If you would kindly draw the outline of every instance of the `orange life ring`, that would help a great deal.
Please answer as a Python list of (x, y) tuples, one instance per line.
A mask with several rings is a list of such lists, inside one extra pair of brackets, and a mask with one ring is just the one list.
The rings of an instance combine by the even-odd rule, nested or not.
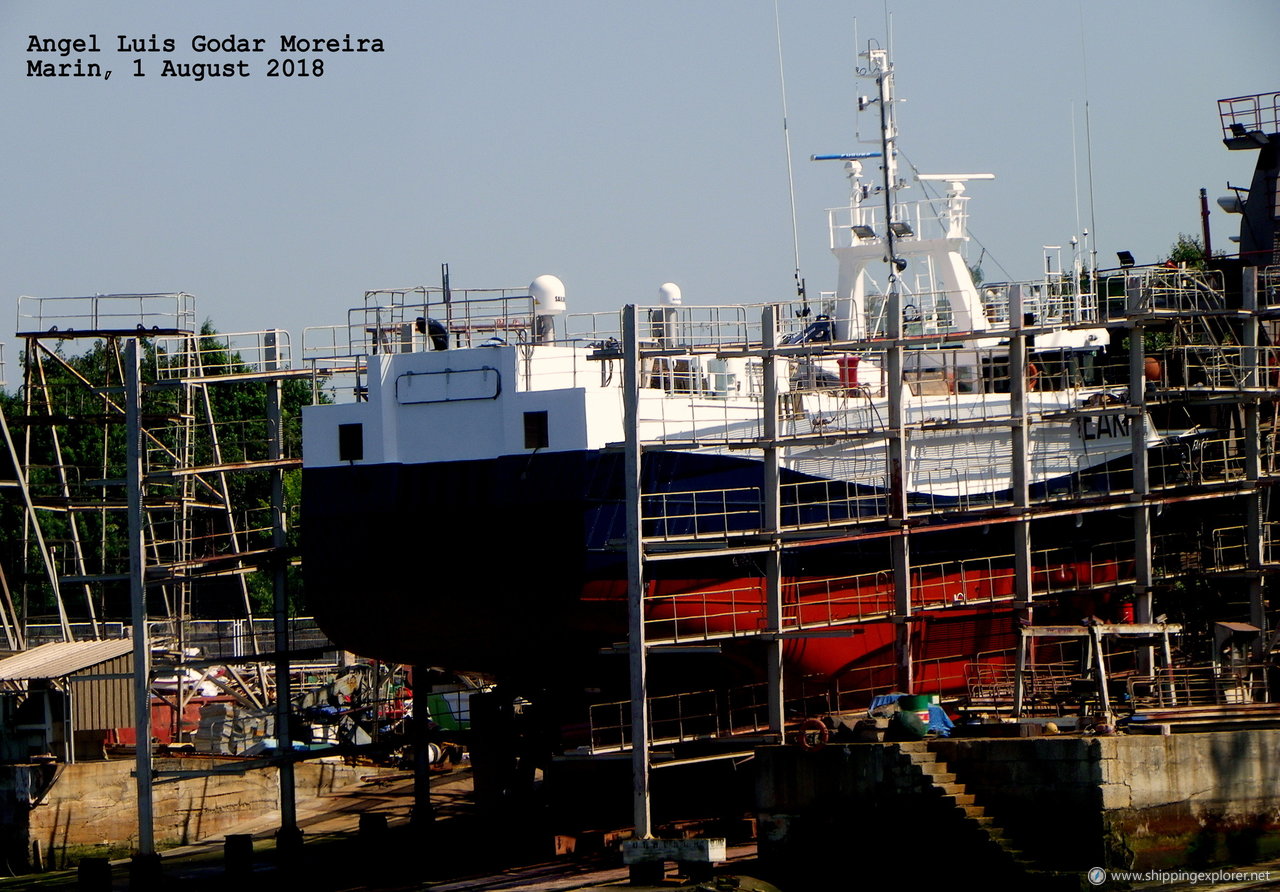
[(816, 718), (810, 718), (803, 721), (795, 733), (795, 740), (802, 750), (810, 752), (818, 750), (825, 746), (830, 736), (830, 731), (824, 722)]
[(1028, 362), (1025, 369), (1025, 373), (1026, 391), (1031, 392), (1036, 391), (1039, 374), (1038, 368), (1033, 362)]

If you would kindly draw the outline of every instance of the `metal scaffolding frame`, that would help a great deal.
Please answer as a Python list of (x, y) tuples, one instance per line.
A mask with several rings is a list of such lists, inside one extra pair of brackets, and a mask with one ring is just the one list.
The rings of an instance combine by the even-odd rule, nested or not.
[[(905, 500), (912, 456), (906, 445), (925, 425), (905, 420), (903, 387), (886, 387), (886, 422), (880, 430), (847, 432), (848, 438), (882, 437), (889, 455), (888, 498), (870, 519), (859, 509), (830, 510), (824, 523), (805, 527), (797, 509), (784, 517), (784, 507), (796, 503), (778, 474), (781, 450), (815, 435), (784, 435), (778, 419), (788, 410), (773, 367), (785, 360), (877, 351), (891, 381), (902, 380), (908, 353), (964, 340), (965, 333), (903, 336), (900, 307), (893, 300), (884, 336), (852, 341), (797, 345), (780, 339), (776, 307), (764, 308), (760, 340), (732, 342), (712, 336), (703, 347), (669, 337), (678, 324), (670, 310), (624, 310), (621, 350), (623, 366), (631, 690), (630, 719), (635, 823), (639, 837), (650, 835), (649, 773), (654, 763), (653, 701), (646, 682), (648, 655), (734, 638), (767, 641), (768, 736), (779, 740), (785, 729), (781, 643), (785, 637), (831, 635), (863, 622), (891, 620), (895, 625), (895, 681), (899, 690), (927, 692), (930, 678), (911, 657), (915, 613), (929, 610), (925, 569), (913, 566), (911, 542), (927, 532), (917, 524), (922, 510)], [(1103, 492), (1062, 492), (1031, 486), (1035, 459), (1028, 445), (1036, 426), (1047, 421), (1029, 409), (1028, 392), (1035, 382), (1029, 340), (1043, 331), (1024, 316), (1021, 289), (1011, 289), (1006, 328), (980, 334), (1008, 342), (1008, 413), (984, 422), (1008, 429), (1012, 488), (1004, 504), (954, 505), (945, 509), (946, 529), (1007, 530), (1013, 577), (982, 580), (1014, 608), (1011, 624), (1031, 625), (1037, 601), (1065, 591), (1050, 578), (1058, 543), (1036, 543), (1036, 521), (1097, 512), (1131, 516), (1133, 540), (1115, 544), (1115, 556), (1087, 556), (1101, 581), (1073, 582), (1074, 590), (1097, 588), (1128, 590), (1138, 624), (1156, 623), (1155, 591), (1186, 576), (1193, 546), (1156, 533), (1156, 519), (1167, 506), (1197, 502), (1244, 503), (1246, 516), (1240, 534), (1214, 530), (1214, 558), (1198, 571), (1216, 570), (1225, 585), (1245, 580), (1251, 622), (1267, 634), (1265, 580), (1279, 568), (1263, 496), (1276, 475), (1277, 417), (1275, 370), (1280, 364), (1275, 327), (1280, 323), (1280, 270), (1245, 269), (1242, 304), (1230, 307), (1220, 280), (1200, 271), (1164, 268), (1123, 270), (1101, 279), (1103, 319), (1087, 324), (1129, 339), (1126, 399), (1105, 409), (1126, 418), (1133, 459), (1131, 478)], [(758, 423), (738, 443), (728, 443), (721, 433), (706, 442), (639, 438), (644, 372), (675, 353), (749, 357), (760, 364), (764, 384)], [(837, 540), (888, 539), (891, 561), (868, 585), (877, 606), (864, 614), (845, 605), (809, 622), (783, 602), (782, 557)], [(734, 509), (742, 494), (715, 493), (649, 494), (643, 489), (642, 456), (668, 449), (726, 448), (726, 444), (762, 459), (764, 484), (756, 508)], [(691, 596), (661, 619), (645, 568), (654, 563), (718, 555), (755, 554), (766, 560), (760, 591), (719, 594), (744, 618), (699, 618), (696, 611), (713, 609), (704, 593), (701, 605)], [(1185, 407), (1227, 419), (1222, 436), (1206, 438), (1192, 449), (1195, 459), (1174, 470), (1149, 466), (1149, 411)], [(1028, 648), (1018, 647), (1015, 701), (1021, 709)], [(1084, 404), (1069, 412), (1081, 425), (1096, 424), (1104, 408)], [(660, 326), (647, 341), (639, 335), (644, 312)], [(1154, 348), (1145, 334), (1153, 329), (1169, 333), (1168, 343)], [(699, 531), (703, 507), (719, 501), (718, 514)], [(1154, 649), (1147, 647), (1144, 667), (1149, 673)], [(836, 442), (842, 433), (828, 430), (821, 435)]]
[[(289, 752), (290, 671), (283, 473), (301, 466), (299, 431), (287, 435), (281, 404), (282, 383), (291, 378), (310, 378), (310, 370), (292, 368), (288, 334), (278, 330), (225, 334), (200, 329), (191, 294), (103, 294), (68, 298), (19, 298), (17, 335), (23, 339), (24, 432), (21, 457), (10, 444), (24, 497), (26, 528), (35, 531), (64, 640), (73, 640), (67, 593), (78, 591), (90, 638), (101, 636), (103, 587), (128, 583), (132, 608), (139, 741), (149, 740), (151, 684), (160, 675), (178, 677), (176, 714), (180, 716), (192, 692), (181, 682), (188, 665), (188, 651), (193, 589), (203, 580), (230, 576), (237, 588), (261, 690), (275, 688), (277, 741)], [(235, 422), (217, 417), (215, 389), (249, 382), (266, 385), (259, 417)], [(247, 575), (262, 569), (273, 579), (275, 632), (272, 647), (262, 646), (255, 629)], [(243, 473), (269, 473), (272, 494), (265, 519), (254, 524), (234, 501), (232, 479)], [(149, 819), (152, 778), (149, 747), (138, 746), (139, 846), (144, 855), (154, 851)], [(68, 430), (83, 425), (102, 446), (91, 466), (63, 448)], [(151, 618), (156, 596), (157, 591), (174, 660), (159, 669), (150, 661), (158, 623)], [(281, 833), (296, 835), (291, 761), (281, 764)], [(65, 517), (64, 556), (45, 546), (41, 532), (53, 514)], [(129, 559), (108, 552), (108, 525), (128, 528)], [(96, 354), (97, 363), (78, 362), (62, 353), (68, 343)], [(51, 468), (32, 465), (40, 433), (53, 459)], [(264, 671), (264, 662), (275, 660), (274, 680)], [(98, 527), (96, 541), (90, 541), (87, 528)], [(24, 591), (32, 574), (23, 572)]]

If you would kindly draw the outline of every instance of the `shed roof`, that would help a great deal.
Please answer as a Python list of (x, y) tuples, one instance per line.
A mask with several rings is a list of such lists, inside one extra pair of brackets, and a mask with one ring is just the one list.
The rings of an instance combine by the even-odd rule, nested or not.
[(132, 639), (108, 639), (103, 640), (48, 643), (0, 660), (0, 681), (20, 680), (64, 677), (98, 664), (121, 656), (134, 650)]

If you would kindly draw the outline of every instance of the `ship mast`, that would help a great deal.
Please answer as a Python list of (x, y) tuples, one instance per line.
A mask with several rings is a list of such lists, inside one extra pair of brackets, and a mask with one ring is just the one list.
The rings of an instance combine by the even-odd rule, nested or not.
[(883, 173), (883, 188), (885, 207), (887, 261), (890, 265), (889, 277), (890, 293), (896, 293), (898, 289), (898, 274), (906, 268), (906, 261), (897, 256), (896, 244), (897, 238), (893, 225), (896, 221), (894, 192), (906, 186), (897, 179), (896, 148), (897, 133), (893, 91), (894, 83), (893, 66), (886, 49), (871, 46), (862, 56), (868, 60), (867, 68), (858, 73), (875, 78), (880, 95), (874, 100), (859, 97), (859, 111), (864, 110), (868, 102), (879, 102), (881, 133), (881, 169)]

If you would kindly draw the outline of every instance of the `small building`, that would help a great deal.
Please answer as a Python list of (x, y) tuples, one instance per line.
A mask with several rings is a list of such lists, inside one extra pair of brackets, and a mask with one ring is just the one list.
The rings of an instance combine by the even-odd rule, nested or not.
[(34, 755), (51, 754), (68, 764), (80, 760), (101, 758), (109, 730), (134, 726), (136, 713), (133, 691), (133, 642), (129, 639), (102, 640), (49, 643), (0, 659), (0, 761), (27, 762)]

